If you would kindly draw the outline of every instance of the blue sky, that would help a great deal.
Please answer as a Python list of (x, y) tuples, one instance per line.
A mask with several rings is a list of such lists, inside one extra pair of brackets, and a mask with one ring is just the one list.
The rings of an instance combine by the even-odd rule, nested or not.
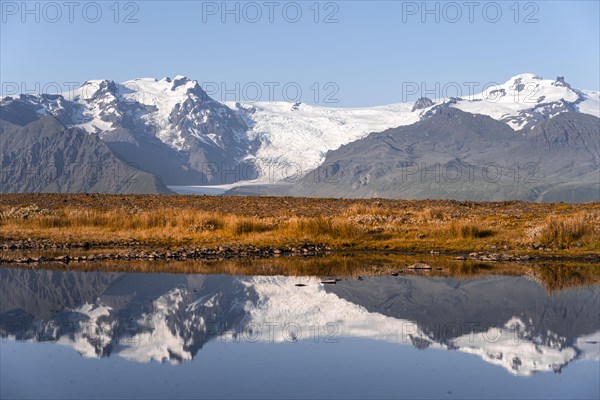
[(598, 1), (549, 1), (527, 2), (475, 2), (469, 7), (463, 2), (342, 1), (330, 2), (300, 1), (293, 3), (275, 1), (268, 7), (264, 1), (226, 3), (232, 13), (225, 13), (224, 2), (176, 2), (156, 1), (120, 2), (116, 16), (113, 1), (98, 2), (102, 15), (97, 17), (96, 6), (84, 0), (71, 10), (57, 2), (60, 11), (44, 2), (30, 2), (27, 6), (32, 12), (26, 14), (21, 2), (2, 1), (0, 76), (4, 95), (12, 82), (22, 85), (26, 91), (38, 88), (51, 92), (51, 83), (68, 86), (68, 82), (83, 82), (89, 79), (108, 79), (123, 81), (138, 77), (172, 77), (179, 74), (213, 84), (213, 96), (219, 100), (284, 100), (297, 98), (296, 89), (302, 89), (301, 101), (338, 106), (370, 106), (409, 100), (406, 93), (407, 84), (417, 83), (429, 89), (450, 84), (503, 82), (518, 73), (533, 72), (548, 79), (562, 74), (576, 88), (600, 90), (600, 10)]

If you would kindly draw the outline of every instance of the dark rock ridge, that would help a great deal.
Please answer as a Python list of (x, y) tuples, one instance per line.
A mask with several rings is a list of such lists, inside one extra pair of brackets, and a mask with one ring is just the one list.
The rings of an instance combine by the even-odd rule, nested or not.
[(600, 119), (590, 115), (575, 113), (564, 113), (540, 122), (535, 127), (515, 132), (505, 124), (486, 116), (467, 113), (451, 107), (442, 107), (434, 110), (431, 116), (415, 124), (372, 134), (328, 153), (322, 166), (306, 175), (302, 180), (288, 189), (287, 194), (304, 196), (365, 198), (372, 197), (417, 199), (496, 200), (516, 199), (534, 201), (557, 201), (580, 202), (600, 200)]
[[(77, 128), (66, 128), (53, 116), (46, 116), (21, 126), (0, 119), (0, 160), (2, 168), (0, 176), (0, 192), (52, 192), (69, 193), (84, 192), (107, 193), (171, 193), (164, 184), (156, 177), (119, 158), (94, 134), (89, 134)], [(18, 120), (9, 114), (8, 118), (15, 122), (27, 122), (27, 119)]]
[(420, 109), (428, 108), (434, 105), (434, 102), (430, 99), (426, 97), (420, 97), (415, 103), (411, 111), (413, 112)]

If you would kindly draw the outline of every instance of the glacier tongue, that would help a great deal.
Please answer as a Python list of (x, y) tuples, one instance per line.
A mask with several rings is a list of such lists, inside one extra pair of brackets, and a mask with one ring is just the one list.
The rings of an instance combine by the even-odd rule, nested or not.
[(229, 107), (234, 108), (245, 119), (251, 121), (251, 127), (248, 133), (249, 140), (259, 142), (258, 147), (255, 153), (247, 158), (257, 165), (263, 175), (255, 183), (271, 183), (285, 179), (293, 180), (299, 178), (322, 163), (327, 151), (336, 149), (343, 145), (362, 138), (371, 133), (402, 125), (408, 125), (418, 121), (420, 117), (421, 112), (411, 112), (412, 104), (403, 103), (380, 107), (347, 109), (318, 107), (305, 104), (295, 107), (292, 103), (278, 102), (260, 102), (250, 104), (226, 103)]

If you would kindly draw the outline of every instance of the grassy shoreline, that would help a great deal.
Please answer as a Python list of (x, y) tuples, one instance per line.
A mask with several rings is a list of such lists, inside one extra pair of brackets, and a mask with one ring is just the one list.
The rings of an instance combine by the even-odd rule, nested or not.
[(494, 252), (512, 254), (527, 254), (537, 257), (600, 257), (600, 202), (581, 204), (545, 204), (521, 202), (466, 202), (439, 200), (408, 201), (402, 200), (369, 199), (365, 200), (256, 197), (227, 197), (162, 195), (0, 194), (0, 239), (4, 246), (2, 252), (7, 252), (6, 244), (30, 239), (34, 242), (42, 240), (65, 246), (84, 244), (93, 247), (121, 245), (127, 247), (129, 243), (153, 249), (171, 250), (186, 247), (217, 248), (223, 246), (247, 248), (252, 246), (291, 249), (316, 243), (329, 250), (367, 251), (372, 250), (425, 253), (430, 251), (446, 253)]

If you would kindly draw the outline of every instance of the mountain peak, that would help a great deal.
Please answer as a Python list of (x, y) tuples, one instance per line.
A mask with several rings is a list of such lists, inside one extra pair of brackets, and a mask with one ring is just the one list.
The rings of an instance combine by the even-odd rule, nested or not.
[(186, 77), (185, 76), (177, 75), (173, 80), (171, 90), (173, 91), (177, 89), (178, 87), (186, 85), (186, 86), (191, 83), (195, 85), (192, 86), (197, 86), (197, 81), (193, 81)]
[(520, 80), (528, 80), (526, 81), (533, 80), (542, 80), (543, 78), (536, 74), (532, 73), (523, 73), (514, 76), (510, 78), (507, 82), (508, 83), (514, 82)]
[(103, 80), (88, 80), (83, 83), (79, 88), (71, 92), (66, 92), (61, 95), (66, 98), (70, 100), (77, 98), (84, 100), (89, 100), (94, 98), (102, 94), (106, 93), (110, 93), (116, 95), (118, 88), (116, 83), (112, 80), (105, 79)]
[(434, 102), (429, 98), (425, 97), (421, 97), (415, 102), (411, 111), (413, 112), (420, 109), (428, 108), (434, 105)]
[(562, 87), (571, 88), (571, 85), (565, 81), (565, 80), (564, 76), (557, 76), (556, 80), (551, 84), (558, 87)]

